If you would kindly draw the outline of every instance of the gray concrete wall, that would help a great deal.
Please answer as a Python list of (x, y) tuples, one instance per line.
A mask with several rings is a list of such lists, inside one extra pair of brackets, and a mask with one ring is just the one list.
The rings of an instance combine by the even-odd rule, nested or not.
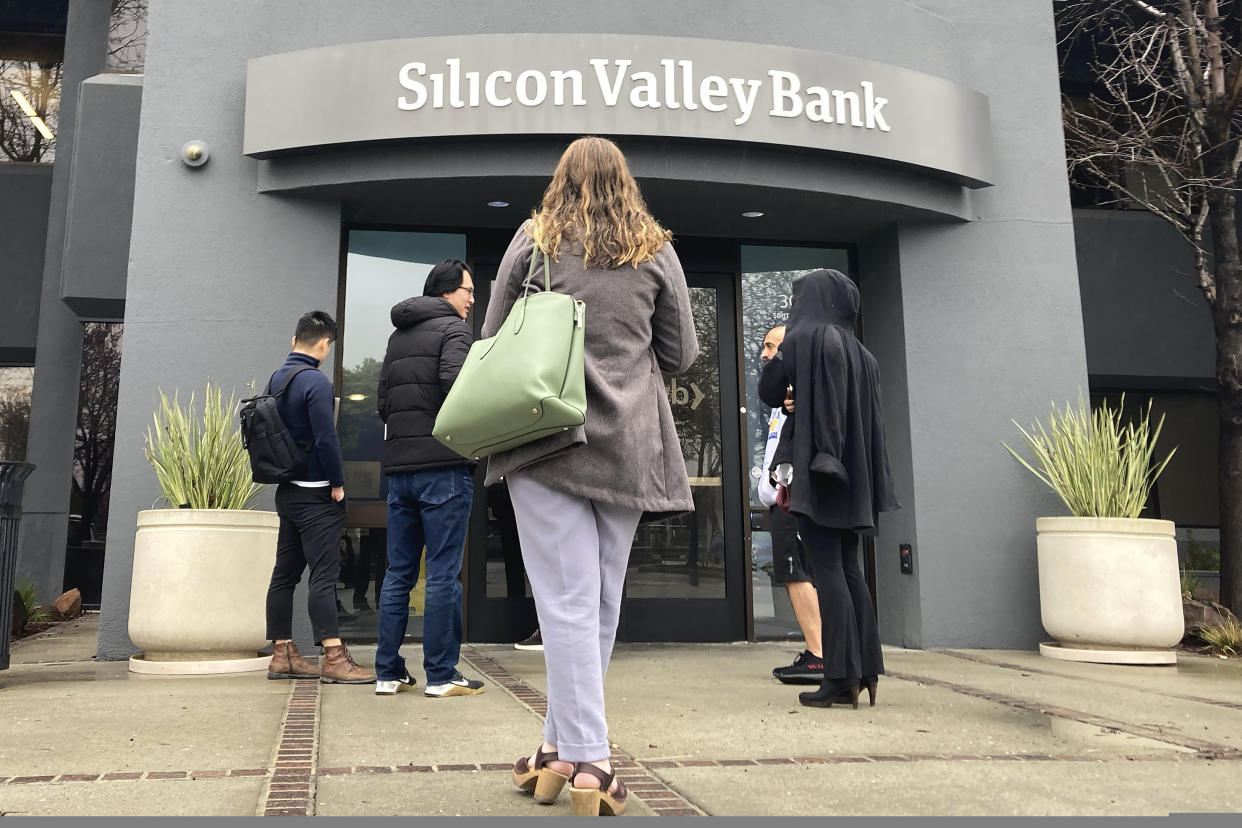
[(46, 240), (47, 217), (50, 202), (53, 166), (47, 165), (0, 163), (0, 282), (5, 298), (0, 311), (0, 365), (30, 365), (34, 362)]
[[(890, 460), (900, 509), (881, 516), (876, 544), (876, 580), (877, 610), (883, 642), (914, 648), (922, 646), (921, 567), (914, 476), (909, 389), (911, 382), (905, 332), (907, 307), (904, 300), (898, 233), (895, 226), (865, 238), (859, 243), (858, 262), (865, 344), (881, 365), (881, 390)], [(908, 575), (900, 572), (899, 546), (905, 542), (912, 545), (914, 572)]]
[(1117, 210), (1075, 210), (1074, 223), (1089, 373), (1094, 377), (1108, 378), (1110, 384), (1128, 377), (1175, 378), (1179, 386), (1198, 380), (1210, 387), (1214, 386), (1215, 338), (1210, 312), (1195, 279), (1193, 258), (1188, 243), (1164, 221), (1146, 212)]
[(18, 580), (36, 583), (41, 601), (53, 599), (61, 592), (65, 562), (83, 328), (76, 314), (61, 299), (61, 276), (74, 143), (77, 106), (81, 81), (102, 71), (106, 60), (108, 24), (111, 5), (107, 0), (70, 0), (62, 81), (60, 131), (57, 137), (57, 161), (54, 165), (48, 217), (27, 460), (37, 467), (26, 483), (18, 560)]
[(922, 4), (953, 19), (961, 44), (955, 77), (990, 96), (999, 172), (996, 186), (972, 193), (975, 221), (951, 226), (902, 226), (899, 239), (918, 537), (923, 646), (1030, 647), (1040, 639), (1034, 522), (1037, 515), (1064, 514), (1064, 507), (1006, 452), (1001, 441), (1014, 442), (1017, 433), (1010, 418), (1026, 423), (1045, 414), (1051, 400), (1071, 399), (1087, 387), (1086, 359), (1061, 127), (1056, 48), (1050, 4), (1043, 2), (978, 3), (971, 0), (938, 0)]
[(134, 187), (137, 138), (142, 91), (142, 76), (107, 74), (87, 79), (80, 87), (76, 136), (73, 157), (73, 174), (68, 203), (69, 220), (64, 245), (61, 294), (64, 301), (84, 319), (118, 321), (123, 317)]
[[(259, 193), (258, 163), (240, 155), (245, 60), (249, 57), (351, 41), (477, 32), (578, 31), (691, 36), (778, 44), (857, 55), (947, 77), (991, 94), (1001, 167), (999, 185), (972, 201), (978, 223), (942, 225), (906, 224), (889, 233), (890, 253), (875, 253), (888, 282), (879, 286), (874, 316), (901, 328), (910, 390), (903, 402), (900, 367), (883, 366), (897, 416), (907, 418), (910, 443), (904, 476), (919, 516), (894, 518), (894, 530), (914, 533), (920, 569), (916, 596), (905, 584), (903, 611), (885, 622), (892, 635), (914, 644), (967, 643), (1006, 646), (1034, 641), (1033, 516), (1046, 510), (1035, 488), (999, 447), (1010, 417), (1041, 412), (1044, 400), (1086, 382), (1070, 219), (1060, 144), (1055, 54), (1047, 2), (992, 4), (882, 0), (832, 3), (779, 0), (758, 5), (722, 4), (713, 0), (602, 2), (551, 0), (539, 3), (376, 0), (342, 15), (340, 3), (320, 0), (256, 3), (234, 0), (191, 6), (166, 1), (152, 4), (128, 283), (125, 350), (99, 654), (116, 659), (132, 653), (126, 630), (134, 518), (157, 498), (154, 479), (141, 454), (141, 436), (160, 389), (190, 391), (210, 377), (232, 388), (262, 376), (282, 357), (295, 316), (310, 307), (336, 307), (340, 206)], [(213, 160), (193, 171), (176, 160), (177, 148), (191, 138), (209, 143)], [(764, 180), (765, 166), (743, 158), (756, 183)], [(895, 550), (880, 548), (881, 567), (896, 566)]]

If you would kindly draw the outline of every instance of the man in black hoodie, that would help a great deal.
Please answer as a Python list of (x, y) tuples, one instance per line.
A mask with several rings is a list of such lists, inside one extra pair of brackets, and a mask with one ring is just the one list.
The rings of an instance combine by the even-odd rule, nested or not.
[(386, 428), (384, 467), (389, 483), (387, 504), (388, 564), (379, 601), (376, 695), (390, 695), (416, 684), (399, 652), (408, 624), (409, 596), (418, 576), (421, 551), (426, 547), (426, 578), (423, 647), (428, 696), (439, 697), (482, 693), (482, 682), (465, 678), (457, 669), (462, 633), (462, 597), (460, 576), (465, 538), (473, 500), (472, 465), (431, 436), (436, 417), (463, 364), (474, 338), (465, 320), (474, 302), (473, 280), (463, 261), (446, 259), (431, 270), (422, 295), (394, 305), (390, 316), (396, 329), (390, 337), (378, 384), (377, 408)]

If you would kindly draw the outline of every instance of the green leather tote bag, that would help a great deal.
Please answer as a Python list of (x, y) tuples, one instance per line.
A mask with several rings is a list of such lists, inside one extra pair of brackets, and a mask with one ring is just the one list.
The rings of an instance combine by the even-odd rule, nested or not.
[[(515, 303), (495, 336), (474, 343), (456, 380), (439, 411), (432, 434), (435, 438), (467, 459), (480, 459), (584, 424), (587, 405), (584, 370), (584, 303), (569, 295), (551, 291), (549, 258), (535, 245), (522, 296)], [(536, 260), (543, 254), (544, 291), (531, 294), (532, 280), (536, 272)]]

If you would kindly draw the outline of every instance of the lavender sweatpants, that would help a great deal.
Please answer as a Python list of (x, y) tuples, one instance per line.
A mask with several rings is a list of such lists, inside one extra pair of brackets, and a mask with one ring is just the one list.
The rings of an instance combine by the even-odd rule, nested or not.
[(557, 747), (560, 760), (572, 762), (598, 761), (610, 757), (603, 686), (618, 626), (621, 596), (632, 544), (642, 511), (595, 501), (553, 490), (518, 473), (506, 477), (520, 537), (522, 556), (535, 599), (546, 665), (548, 710), (543, 731), (546, 742)]

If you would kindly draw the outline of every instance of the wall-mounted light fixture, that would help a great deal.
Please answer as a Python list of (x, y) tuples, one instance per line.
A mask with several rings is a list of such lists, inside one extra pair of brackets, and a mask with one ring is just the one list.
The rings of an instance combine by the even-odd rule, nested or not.
[(740, 214), (744, 217), (751, 218), (756, 218), (764, 216), (764, 212), (760, 211), (747, 211)]
[(23, 93), (16, 89), (11, 89), (10, 93), (24, 113), (30, 120), (35, 127), (42, 135), (46, 140), (54, 140), (54, 135), (41, 116), (40, 117)]
[(347, 399), (351, 401), (358, 402), (366, 400), (366, 395), (358, 393), (348, 395)]
[(509, 206), (509, 202), (501, 200), (494, 200), (487, 203), (488, 207), (501, 208)]
[(182, 161), (188, 166), (197, 168), (202, 166), (207, 163), (210, 155), (208, 144), (200, 140), (192, 140), (185, 143), (181, 148), (180, 152)]

